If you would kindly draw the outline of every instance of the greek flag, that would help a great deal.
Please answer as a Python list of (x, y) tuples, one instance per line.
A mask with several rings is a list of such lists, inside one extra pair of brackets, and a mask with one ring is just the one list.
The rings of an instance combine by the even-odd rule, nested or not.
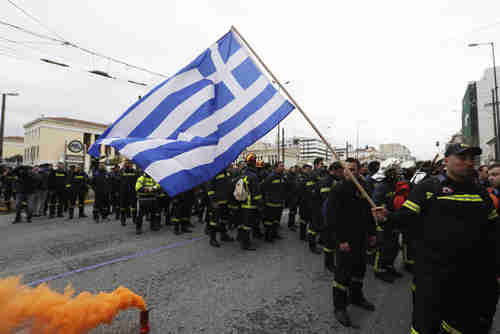
[(209, 180), (235, 160), (244, 149), (258, 140), (270, 131), (294, 109), (293, 105), (280, 94), (256, 65), (250, 56), (249, 52), (235, 32), (230, 31), (187, 66), (172, 77), (163, 82), (134, 104), (111, 125), (90, 148), (89, 153), (93, 156), (99, 156), (101, 145), (111, 146), (130, 159), (156, 180), (170, 196), (174, 196)]

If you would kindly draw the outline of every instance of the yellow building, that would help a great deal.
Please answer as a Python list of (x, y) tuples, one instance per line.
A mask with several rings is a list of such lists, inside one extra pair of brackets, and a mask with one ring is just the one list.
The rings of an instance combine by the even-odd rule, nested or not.
[(24, 148), (24, 141), (23, 137), (12, 136), (8, 136), (3, 138), (3, 157), (4, 159), (8, 159), (12, 158), (16, 156), (23, 156)]
[[(68, 118), (58, 117), (41, 117), (24, 125), (24, 152), (22, 152), (24, 164), (37, 165), (45, 163), (50, 163), (55, 164), (60, 161), (64, 162), (68, 165), (81, 165), (87, 172), (90, 166), (90, 156), (86, 153), (90, 147), (99, 137), (109, 125)], [(101, 156), (105, 155), (111, 159), (116, 156), (113, 148), (109, 147), (101, 147)]]

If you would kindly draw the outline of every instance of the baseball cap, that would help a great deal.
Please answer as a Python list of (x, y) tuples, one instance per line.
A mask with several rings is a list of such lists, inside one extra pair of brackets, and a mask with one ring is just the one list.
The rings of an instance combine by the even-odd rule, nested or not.
[(447, 157), (451, 155), (458, 155), (466, 153), (470, 153), (473, 155), (481, 155), (482, 153), (482, 149), (478, 147), (474, 147), (466, 144), (456, 143), (458, 144), (450, 144), (447, 148), (445, 153), (445, 157)]

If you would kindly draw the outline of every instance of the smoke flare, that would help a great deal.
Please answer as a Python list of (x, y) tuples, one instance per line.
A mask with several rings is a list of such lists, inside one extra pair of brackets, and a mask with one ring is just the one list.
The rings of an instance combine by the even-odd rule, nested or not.
[(143, 298), (135, 294), (128, 289), (122, 286), (110, 293), (104, 293), (92, 294), (88, 292), (83, 292), (75, 296), (74, 290), (69, 285), (62, 294), (52, 290), (45, 284), (33, 288), (23, 285), (20, 277), (10, 277), (0, 280), (0, 334), (10, 334), (26, 326), (29, 334), (83, 334), (102, 324), (110, 324), (119, 311), (134, 307), (142, 311), (147, 310)]

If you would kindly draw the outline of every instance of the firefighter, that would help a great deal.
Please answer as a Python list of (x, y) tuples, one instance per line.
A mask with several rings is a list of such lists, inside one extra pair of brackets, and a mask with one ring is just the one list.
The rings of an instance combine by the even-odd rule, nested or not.
[(289, 209), (288, 218), (288, 227), (290, 230), (295, 232), (297, 230), (295, 221), (296, 221), (297, 210), (299, 197), (298, 190), (298, 175), (300, 172), (300, 166), (292, 166), (289, 171), (286, 175), (286, 180), (288, 192), (288, 205)]
[(74, 211), (77, 198), (78, 200), (79, 218), (87, 217), (84, 212), (84, 205), (85, 199), (88, 189), (88, 175), (83, 171), (78, 164), (75, 169), (71, 176), (70, 182), (71, 186), (69, 189), (70, 196), (69, 215), (69, 219), (73, 219), (74, 215)]
[(127, 160), (124, 167), (121, 171), (120, 178), (120, 210), (121, 216), (120, 218), (122, 226), (126, 226), (126, 219), (131, 216), (134, 223), (135, 221), (137, 206), (137, 197), (135, 188), (136, 186), (137, 180), (139, 177), (139, 172), (133, 168), (133, 164), (131, 160)]
[(112, 208), (112, 213), (115, 213), (115, 220), (120, 220), (120, 212), (121, 214), (120, 205), (120, 184), (121, 174), (119, 165), (115, 165), (112, 170), (110, 174), (111, 189), (110, 198), (110, 204)]
[[(367, 199), (363, 197), (348, 174), (346, 172), (345, 181), (336, 186), (329, 194), (327, 210), (327, 218), (335, 222), (336, 246), (336, 265), (333, 284), (334, 315), (339, 322), (346, 327), (350, 327), (352, 323), (347, 312), (348, 296), (351, 304), (369, 311), (375, 311), (375, 306), (366, 299), (363, 293), (363, 282), (366, 269), (366, 243), (373, 245), (376, 241), (375, 232), (375, 226)], [(357, 159), (349, 158), (345, 161), (345, 166), (359, 182), (365, 188), (367, 184), (361, 179), (359, 174), (360, 164)]]
[(323, 177), (320, 181), (320, 194), (322, 202), (322, 211), (325, 211), (324, 220), (325, 224), (323, 229), (321, 232), (322, 239), (324, 240), (324, 246), (323, 250), (324, 256), (324, 265), (327, 270), (334, 272), (335, 268), (335, 248), (336, 250), (335, 237), (334, 220), (327, 219), (326, 214), (326, 210), (328, 202), (329, 193), (342, 181), (343, 177), (338, 175), (345, 172), (341, 162), (333, 162), (328, 169), (328, 174)]
[[(378, 243), (375, 258), (374, 269), (375, 277), (387, 283), (394, 283), (396, 278), (401, 278), (402, 274), (394, 269), (394, 262), (399, 251), (399, 230), (392, 224), (386, 222), (383, 227), (379, 226)], [(391, 212), (395, 210), (394, 205), (395, 190), (397, 181), (397, 172), (395, 167), (389, 167), (384, 171), (385, 177), (382, 181), (376, 184), (373, 196), (374, 201), (377, 206), (384, 206)]]
[[(235, 198), (232, 191), (228, 204), (229, 214), (228, 230), (232, 230), (237, 227), (240, 223), (240, 203)], [(241, 176), (243, 167), (239, 163), (238, 166), (232, 169), (231, 174), (231, 189), (235, 189), (236, 184)]]
[(67, 193), (67, 188), (70, 187), (68, 175), (64, 168), (64, 162), (59, 162), (56, 169), (51, 171), (48, 182), (50, 196), (49, 203), (49, 218), (54, 218), (57, 210), (57, 217), (63, 217), (63, 204), (65, 200), (65, 196)]
[(481, 326), (481, 315), (483, 311), (484, 295), (482, 288), (494, 278), (500, 284), (500, 242), (500, 224), (497, 211), (486, 189), (476, 183), (472, 177), (475, 158), (482, 153), (482, 149), (462, 144), (451, 144), (447, 147), (445, 155), (446, 173), (425, 180), (415, 186), (400, 210), (392, 213), (382, 206), (371, 210), (379, 221), (387, 220), (395, 224), (408, 225), (411, 231), (417, 235), (417, 258), (415, 270), (416, 290), (413, 316), (412, 333), (478, 333)]
[(170, 205), (171, 201), (170, 197), (163, 188), (160, 187), (160, 188), (157, 193), (157, 206), (160, 224), (160, 228), (161, 226), (162, 214), (163, 213), (165, 217), (165, 226), (166, 226), (170, 225)]
[(320, 192), (320, 182), (321, 178), (325, 175), (324, 162), (324, 158), (316, 158), (314, 161), (314, 169), (311, 174), (311, 180), (313, 183), (311, 203), (311, 219), (308, 230), (308, 235), (309, 247), (312, 253), (316, 254), (320, 254), (321, 252), (317, 247), (317, 235), (321, 230), (323, 226), (322, 211), (322, 198)]
[(315, 184), (311, 176), (312, 167), (306, 163), (302, 169), (302, 173), (299, 180), (299, 191), (300, 195), (299, 206), (299, 213), (300, 219), (299, 234), (300, 240), (305, 241), (306, 239), (307, 226), (311, 225), (312, 217), (312, 198)]
[(90, 184), (93, 190), (95, 195), (93, 209), (93, 218), (96, 223), (99, 223), (100, 219), (106, 220), (108, 216), (109, 212), (109, 195), (111, 190), (110, 181), (110, 176), (105, 167), (104, 163), (99, 163), (98, 168), (90, 181)]
[(136, 234), (141, 234), (142, 232), (143, 217), (149, 214), (150, 216), (150, 229), (153, 231), (158, 231), (161, 227), (161, 219), (157, 205), (157, 199), (156, 197), (160, 190), (160, 185), (153, 180), (147, 173), (145, 173), (137, 179), (135, 189), (137, 194), (139, 205), (139, 211), (135, 221), (136, 225)]
[(194, 193), (193, 189), (184, 192), (175, 196), (172, 200), (172, 217), (171, 222), (174, 227), (174, 234), (179, 235), (183, 233), (192, 233), (189, 227), (192, 207), (194, 203)]
[(276, 163), (273, 173), (269, 174), (262, 184), (262, 191), (264, 198), (264, 229), (265, 227), (264, 237), (265, 241), (272, 242), (275, 240), (281, 240), (282, 238), (279, 234), (279, 228), (285, 199), (287, 195), (285, 179), (283, 174), (284, 166), (282, 162)]
[(232, 177), (228, 170), (226, 169), (217, 174), (213, 180), (207, 184), (207, 192), (209, 207), (207, 215), (209, 215), (208, 222), (208, 230), (210, 237), (210, 245), (214, 247), (220, 247), (220, 244), (217, 240), (216, 235), (218, 231), (221, 235), (221, 241), (226, 242), (231, 242), (235, 240), (227, 234), (227, 226), (230, 214), (228, 205), (233, 196), (232, 191), (233, 193)]
[(13, 174), (12, 168), (8, 167), (7, 167), (4, 172), (2, 176), (2, 183), (4, 199), (7, 210), (8, 211), (10, 211), (11, 207), (11, 199), (16, 197), (14, 189), (14, 184), (17, 179), (17, 176)]
[(251, 153), (245, 158), (247, 166), (243, 171), (240, 180), (242, 180), (244, 187), (248, 194), (247, 199), (241, 203), (241, 223), (238, 228), (238, 234), (237, 238), (242, 249), (251, 251), (257, 249), (251, 244), (250, 234), (253, 229), (254, 233), (259, 228), (258, 224), (259, 208), (261, 206), (262, 196), (260, 189), (260, 183), (257, 175), (256, 164), (256, 157), (254, 153)]

